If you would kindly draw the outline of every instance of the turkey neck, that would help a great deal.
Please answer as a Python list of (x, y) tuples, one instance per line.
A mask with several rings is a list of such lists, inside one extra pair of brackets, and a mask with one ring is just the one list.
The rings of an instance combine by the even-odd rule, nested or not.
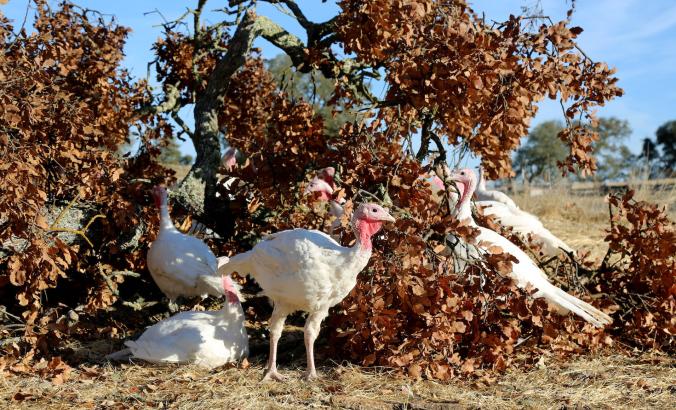
[(479, 192), (487, 191), (486, 190), (486, 184), (482, 168), (480, 168), (479, 171), (479, 181), (478, 186), (476, 190)]
[(169, 212), (168, 207), (166, 203), (162, 203), (159, 207), (160, 215), (160, 232), (165, 231), (177, 231), (171, 219)]
[(330, 213), (338, 218), (342, 216), (344, 212), (343, 208), (337, 201), (333, 200), (329, 201)]
[(355, 245), (358, 250), (365, 251), (370, 253), (372, 250), (372, 243), (371, 239), (373, 235), (379, 231), (382, 225), (382, 221), (377, 221), (361, 219), (357, 219), (353, 224), (353, 228), (355, 235), (357, 239)]
[(456, 181), (456, 184), (461, 192), (459, 201), (456, 206), (455, 216), (458, 220), (462, 220), (469, 219), (470, 225), (472, 226), (476, 226), (476, 224), (472, 217), (471, 210), (471, 206), (470, 202), (475, 189), (474, 185), (469, 181)]

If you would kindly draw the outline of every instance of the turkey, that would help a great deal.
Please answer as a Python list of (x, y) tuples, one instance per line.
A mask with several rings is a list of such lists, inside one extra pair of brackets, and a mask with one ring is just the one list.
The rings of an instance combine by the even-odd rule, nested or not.
[(498, 223), (505, 227), (509, 227), (523, 239), (527, 240), (529, 235), (534, 243), (541, 245), (540, 254), (550, 257), (555, 257), (559, 255), (562, 250), (568, 253), (575, 253), (572, 248), (546, 228), (537, 217), (527, 212), (517, 208), (512, 208), (500, 202), (494, 201), (478, 201), (474, 204), (482, 209), (484, 215), (493, 215)]
[(188, 297), (213, 295), (221, 297), (224, 293), (224, 280), (218, 272), (219, 262), (208, 246), (198, 238), (181, 233), (174, 225), (169, 214), (167, 202), (167, 189), (162, 186), (155, 186), (152, 192), (155, 203), (160, 212), (160, 224), (159, 233), (147, 252), (147, 265), (152, 277), (160, 289), (169, 299), (172, 304), (178, 296)]
[(321, 169), (318, 174), (318, 178), (322, 180), (327, 182), (331, 188), (335, 190), (335, 187), (336, 189), (334, 178), (335, 180), (335, 168), (333, 167), (328, 167)]
[[(517, 207), (508, 206), (503, 202), (492, 200), (481, 200), (474, 202), (476, 206), (482, 209), (484, 215), (492, 215), (500, 225), (511, 229), (524, 240), (528, 240), (529, 235), (533, 242), (541, 246), (540, 253), (545, 256), (552, 257), (558, 256), (562, 250), (569, 253), (574, 253), (574, 250), (567, 244), (547, 229), (537, 217)], [(437, 192), (445, 189), (442, 181), (435, 175), (432, 180), (432, 187)], [(457, 203), (457, 194), (451, 191), (449, 195), (451, 203)]]
[(314, 177), (310, 182), (306, 188), (305, 195), (314, 194), (316, 199), (322, 201), (330, 201), (334, 192), (333, 188), (324, 180), (318, 177)]
[(289, 314), (299, 310), (309, 312), (304, 329), (304, 338), (307, 356), (306, 380), (317, 377), (314, 361), (313, 348), (314, 342), (319, 333), (321, 321), (328, 315), (328, 310), (345, 298), (356, 284), (357, 275), (366, 267), (372, 253), (371, 237), (381, 229), (383, 223), (395, 221), (387, 209), (372, 203), (365, 203), (358, 206), (352, 215), (351, 222), (356, 238), (354, 247), (343, 247), (328, 235), (316, 230), (296, 229), (283, 231), (269, 235), (249, 251), (232, 257), (229, 262), (220, 268), (220, 272), (227, 276), (234, 272), (244, 275), (249, 274), (254, 277), (274, 306), (270, 322), (270, 353), (264, 380), (285, 380), (276, 369), (277, 346), (286, 318)]
[[(341, 240), (336, 231), (340, 226), (340, 219), (344, 213), (344, 210), (342, 204), (346, 201), (343, 199), (333, 199), (333, 195), (335, 186), (333, 182), (333, 177), (336, 171), (331, 167), (321, 169), (318, 176), (312, 179), (305, 191), (305, 195), (315, 194), (315, 199), (324, 202), (329, 201), (329, 214), (335, 217), (333, 223), (332, 221), (330, 235), (337, 241)], [(331, 182), (330, 184), (327, 180)]]
[(238, 288), (229, 277), (223, 281), (227, 296), (227, 301), (222, 309), (215, 311), (190, 311), (182, 312), (161, 321), (146, 329), (137, 340), (124, 342), (127, 348), (109, 355), (105, 358), (112, 360), (123, 360), (131, 357), (154, 363), (192, 363), (210, 369), (241, 360), (248, 355), (248, 338), (244, 324), (244, 313), (240, 302), (241, 298)]
[(230, 172), (234, 169), (237, 164), (237, 149), (233, 147), (228, 147), (225, 151), (221, 161), (225, 169)]
[(479, 182), (475, 194), (478, 200), (483, 201), (494, 201), (502, 203), (515, 210), (519, 209), (515, 202), (507, 195), (499, 191), (495, 190), (487, 190), (482, 168), (479, 166)]
[[(476, 249), (481, 253), (487, 253), (486, 248), (494, 245), (498, 246), (505, 252), (513, 256), (518, 260), (513, 265), (510, 276), (521, 289), (526, 288), (529, 284), (538, 290), (532, 297), (543, 297), (562, 312), (572, 311), (596, 327), (603, 327), (612, 322), (612, 318), (591, 305), (567, 293), (550, 283), (542, 270), (529, 258), (527, 254), (511, 242), (492, 230), (477, 226), (472, 217), (470, 205), (470, 200), (477, 184), (477, 177), (471, 169), (463, 169), (451, 172), (450, 177), (457, 185), (460, 197), (455, 208), (455, 215), (460, 220), (468, 220), (471, 225), (478, 229), (480, 233), (476, 239)], [(455, 246), (454, 251), (458, 257), (465, 258), (469, 255), (461, 249), (468, 249), (464, 246)]]

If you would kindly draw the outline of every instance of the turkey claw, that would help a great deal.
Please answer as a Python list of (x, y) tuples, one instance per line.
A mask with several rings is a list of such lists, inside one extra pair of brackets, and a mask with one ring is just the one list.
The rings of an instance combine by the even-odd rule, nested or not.
[(304, 380), (308, 381), (312, 381), (318, 379), (319, 377), (315, 370), (311, 372), (305, 372), (304, 379)]
[(285, 382), (287, 381), (287, 377), (280, 374), (275, 370), (270, 371), (269, 369), (268, 371), (266, 371), (262, 380), (263, 381), (270, 381)]

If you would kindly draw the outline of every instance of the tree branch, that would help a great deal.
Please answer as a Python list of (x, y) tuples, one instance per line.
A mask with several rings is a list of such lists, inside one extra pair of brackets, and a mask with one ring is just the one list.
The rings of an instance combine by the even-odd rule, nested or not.
[(435, 158), (434, 163), (436, 165), (445, 162), (447, 157), (447, 152), (445, 148), (441, 139), (438, 134), (434, 132), (430, 132), (430, 138), (435, 144), (437, 148), (439, 155)]
[[(194, 139), (194, 134), (190, 128), (188, 126), (183, 120), (178, 113), (178, 108), (180, 107), (175, 107), (177, 108), (171, 111), (171, 116), (174, 121), (181, 127), (182, 133), (184, 133), (188, 135), (191, 139)], [(176, 137), (184, 141), (185, 139), (180, 136), (180, 134)]]
[(306, 31), (313, 30), (316, 25), (315, 23), (309, 21), (304, 14), (298, 5), (292, 0), (281, 0), (281, 2), (285, 4), (293, 14), (296, 18), (299, 23)]
[(141, 115), (150, 114), (155, 114), (172, 111), (178, 106), (180, 108), (182, 102), (180, 98), (180, 91), (175, 85), (171, 84), (167, 84), (166, 89), (164, 93), (164, 101), (158, 105), (152, 106), (153, 105), (147, 106), (142, 107), (136, 112)]
[(428, 115), (424, 115), (421, 136), (421, 145), (419, 150), (416, 155), (416, 159), (421, 162), (427, 157), (429, 150), (429, 145), (431, 137), (431, 129), (433, 122), (432, 117)]

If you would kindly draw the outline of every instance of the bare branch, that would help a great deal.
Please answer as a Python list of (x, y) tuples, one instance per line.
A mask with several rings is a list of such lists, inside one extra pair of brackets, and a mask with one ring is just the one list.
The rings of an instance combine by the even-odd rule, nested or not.
[(433, 122), (431, 115), (425, 115), (423, 121), (421, 136), (421, 145), (416, 157), (421, 162), (427, 157), (429, 150), (429, 145), (431, 137), (431, 129)]
[[(172, 119), (181, 127), (182, 133), (183, 133), (187, 134), (192, 140), (194, 137), (194, 135), (192, 131), (188, 126), (183, 120), (178, 113), (178, 109), (174, 109), (173, 111), (172, 109), (171, 115)], [(178, 138), (183, 140), (179, 134)], [(176, 107), (179, 108), (181, 107)]]
[(137, 113), (141, 115), (148, 114), (155, 114), (172, 111), (177, 107), (181, 107), (180, 92), (176, 85), (171, 84), (167, 84), (166, 89), (164, 93), (165, 98), (163, 102), (157, 105), (153, 106), (146, 106), (139, 109)]
[(438, 134), (434, 132), (430, 132), (430, 138), (435, 144), (438, 150), (438, 154), (434, 161), (434, 165), (446, 162), (447, 152), (441, 139)]

